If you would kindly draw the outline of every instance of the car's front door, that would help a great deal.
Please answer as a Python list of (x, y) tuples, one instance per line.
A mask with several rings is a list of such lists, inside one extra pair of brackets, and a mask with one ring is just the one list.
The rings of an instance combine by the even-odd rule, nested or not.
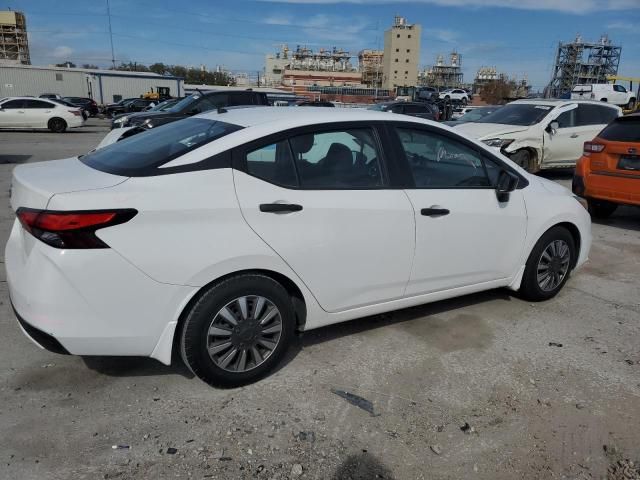
[(244, 217), (253, 230), (292, 268), (313, 294), (323, 309), (333, 312), (401, 298), (410, 275), (415, 240), (413, 208), (402, 189), (389, 189), (376, 128), (359, 122), (340, 126), (308, 128), (255, 142), (234, 152), (234, 180), (239, 201)]
[(416, 226), (416, 248), (411, 277), (406, 292), (406, 296), (423, 294), (510, 278), (516, 273), (520, 264), (527, 223), (524, 201), (521, 190), (511, 192), (508, 201), (500, 202), (493, 186), (502, 167), (498, 160), (488, 158), (479, 148), (455, 135), (428, 128), (401, 124), (393, 127), (399, 156), (404, 158), (416, 185), (405, 190), (414, 207)]
[(14, 100), (10, 100), (0, 105), (0, 127), (5, 128), (17, 128), (24, 127), (26, 123), (24, 105), (25, 100), (19, 99)]
[(577, 122), (577, 109), (573, 109), (562, 113), (557, 117), (558, 127), (555, 132), (549, 131), (545, 131), (544, 145), (545, 153), (544, 163), (556, 166), (561, 166), (565, 165), (569, 167), (575, 164), (576, 160), (581, 156), (584, 142), (592, 138), (586, 139), (584, 129), (580, 128)]

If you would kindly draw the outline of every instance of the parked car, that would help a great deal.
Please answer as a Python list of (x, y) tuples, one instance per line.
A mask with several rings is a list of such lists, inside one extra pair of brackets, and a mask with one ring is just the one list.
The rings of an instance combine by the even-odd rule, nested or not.
[(620, 107), (606, 103), (589, 101), (553, 99), (549, 100), (517, 100), (474, 122), (467, 122), (455, 128), (462, 133), (477, 139), (499, 151), (530, 172), (535, 172), (542, 169), (574, 167), (577, 160), (582, 155), (582, 146), (585, 141), (590, 140), (611, 121), (622, 114)]
[(422, 119), (359, 109), (261, 107), (231, 109), (208, 113), (158, 127), (77, 158), (16, 166), (10, 203), (17, 216), (5, 250), (6, 279), (13, 306), (24, 332), (41, 347), (77, 355), (147, 355), (169, 365), (175, 347), (193, 373), (213, 385), (239, 385), (261, 378), (277, 365), (294, 339), (294, 330), (308, 330), (343, 321), (494, 288), (508, 287), (530, 301), (550, 299), (560, 291), (574, 269), (586, 262), (591, 244), (590, 216), (570, 191), (552, 181), (532, 176), (489, 148), (437, 124)]
[(9, 97), (0, 100), (0, 128), (23, 129), (47, 129), (57, 133), (62, 133), (68, 128), (74, 128), (84, 126), (84, 120), (81, 110), (75, 107), (69, 107), (60, 103), (32, 97)]
[(229, 106), (246, 105), (257, 105), (268, 106), (267, 95), (263, 92), (258, 92), (250, 90), (219, 90), (201, 93), (197, 93), (190, 95), (166, 110), (157, 112), (142, 112), (120, 116), (112, 121), (112, 128), (131, 126), (143, 126), (148, 129), (211, 110)]
[(616, 118), (591, 141), (584, 143), (584, 154), (577, 163), (572, 185), (572, 189), (575, 194), (587, 199), (589, 211), (595, 218), (605, 218), (609, 216), (617, 209), (618, 205), (631, 205), (640, 206), (640, 114), (633, 114)]
[(129, 102), (125, 104), (125, 112), (132, 113), (146, 111), (148, 108), (153, 107), (159, 103), (158, 100), (138, 98)]
[[(453, 120), (441, 122), (449, 126), (456, 126), (461, 125), (468, 122), (476, 122), (500, 108), (500, 106), (484, 106), (480, 107), (473, 107), (468, 110), (461, 116)], [(465, 110), (470, 107), (466, 107), (461, 110)]]
[(296, 106), (305, 106), (324, 107), (335, 107), (335, 106), (332, 102), (326, 101), (301, 101), (296, 104)]
[(53, 93), (44, 93), (39, 96), (39, 98), (48, 99), (62, 99), (61, 95)]
[(461, 117), (465, 114), (479, 107), (471, 106), (458, 106), (454, 108), (453, 109), (451, 119), (453, 121), (454, 121)]
[(407, 102), (402, 101), (398, 102), (388, 102), (375, 104), (367, 108), (370, 110), (395, 113), (408, 115), (431, 120), (437, 121), (440, 116), (436, 105), (423, 102)]
[(611, 103), (625, 108), (631, 110), (635, 108), (637, 101), (636, 94), (632, 91), (628, 91), (624, 86), (616, 84), (579, 84), (574, 86), (571, 92), (571, 99), (583, 99), (594, 100)]
[(166, 100), (163, 101), (151, 107), (148, 107), (145, 111), (151, 112), (152, 111), (163, 111), (169, 109), (183, 99), (185, 97), (180, 97), (182, 98), (174, 98)]
[(132, 101), (136, 100), (140, 97), (136, 97), (134, 98), (128, 98), (120, 100), (119, 102), (107, 104), (104, 108), (103, 113), (108, 116), (112, 116), (126, 112), (125, 111), (125, 105)]
[(74, 105), (74, 104), (63, 99), (48, 99), (53, 102), (64, 105), (68, 107), (76, 108), (80, 109), (82, 116), (85, 121), (90, 117), (89, 112), (86, 111), (82, 106)]
[(99, 109), (97, 103), (93, 99), (84, 97), (63, 97), (63, 101), (64, 100), (74, 105), (81, 107), (88, 112), (90, 116), (95, 116), (99, 113)]
[(449, 89), (444, 91), (440, 92), (439, 97), (441, 100), (445, 100), (458, 101), (466, 105), (470, 101), (469, 96), (465, 90), (461, 89)]

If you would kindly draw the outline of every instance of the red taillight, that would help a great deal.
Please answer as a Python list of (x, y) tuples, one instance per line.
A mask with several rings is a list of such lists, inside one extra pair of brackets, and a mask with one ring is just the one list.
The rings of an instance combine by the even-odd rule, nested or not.
[(67, 110), (71, 113), (76, 116), (80, 116), (81, 114), (80, 110)]
[(599, 143), (593, 142), (584, 142), (583, 152), (585, 156), (590, 156), (592, 152), (593, 153), (599, 153), (605, 150), (605, 145)]
[(136, 215), (138, 211), (131, 209), (124, 209), (104, 211), (51, 211), (20, 208), (16, 212), (18, 218), (24, 229), (43, 242), (56, 248), (78, 249), (83, 248), (109, 248), (106, 244), (95, 235), (96, 230), (126, 222)]

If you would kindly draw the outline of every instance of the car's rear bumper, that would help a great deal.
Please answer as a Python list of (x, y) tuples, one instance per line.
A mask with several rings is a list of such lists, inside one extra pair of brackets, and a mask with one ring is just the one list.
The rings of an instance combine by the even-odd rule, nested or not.
[[(584, 177), (580, 177), (582, 180), (582, 194), (575, 191), (580, 187), (579, 183), (574, 189), (574, 193), (584, 197), (598, 199), (620, 204), (640, 206), (640, 177), (633, 177), (621, 173), (611, 172), (589, 172)], [(574, 182), (579, 182), (579, 180), (574, 180)]]
[(181, 308), (194, 292), (194, 287), (164, 284), (151, 279), (111, 249), (67, 250), (53, 248), (34, 238), (15, 222), (5, 250), (5, 264), (10, 298), (25, 334), (42, 347), (78, 355), (131, 355), (150, 356), (168, 324), (177, 320)]

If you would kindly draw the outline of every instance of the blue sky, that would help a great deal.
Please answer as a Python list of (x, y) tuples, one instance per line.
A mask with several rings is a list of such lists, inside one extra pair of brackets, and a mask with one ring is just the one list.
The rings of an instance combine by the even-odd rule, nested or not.
[[(499, 71), (520, 77), (526, 73), (533, 86), (540, 89), (548, 82), (558, 41), (570, 41), (580, 32), (585, 40), (596, 41), (602, 33), (608, 33), (615, 43), (623, 46), (619, 74), (640, 76), (640, 0), (418, 0), (414, 1), (374, 0), (354, 0), (343, 2), (328, 0), (208, 0), (169, 1), (163, 0), (111, 0), (113, 38), (116, 60), (149, 64), (156, 62), (197, 66), (203, 64), (211, 68), (221, 64), (232, 70), (262, 70), (265, 54), (276, 50), (280, 44), (305, 44), (313, 48), (338, 46), (356, 54), (360, 49), (382, 47), (382, 36), (397, 14), (407, 17), (410, 22), (422, 24), (421, 65), (433, 64), (438, 53), (447, 54), (454, 48), (462, 54), (465, 80), (471, 82), (478, 67), (484, 65), (496, 66)], [(31, 48), (32, 63), (45, 65), (69, 60), (108, 66), (111, 58), (105, 0), (8, 0), (2, 6), (26, 12)]]

